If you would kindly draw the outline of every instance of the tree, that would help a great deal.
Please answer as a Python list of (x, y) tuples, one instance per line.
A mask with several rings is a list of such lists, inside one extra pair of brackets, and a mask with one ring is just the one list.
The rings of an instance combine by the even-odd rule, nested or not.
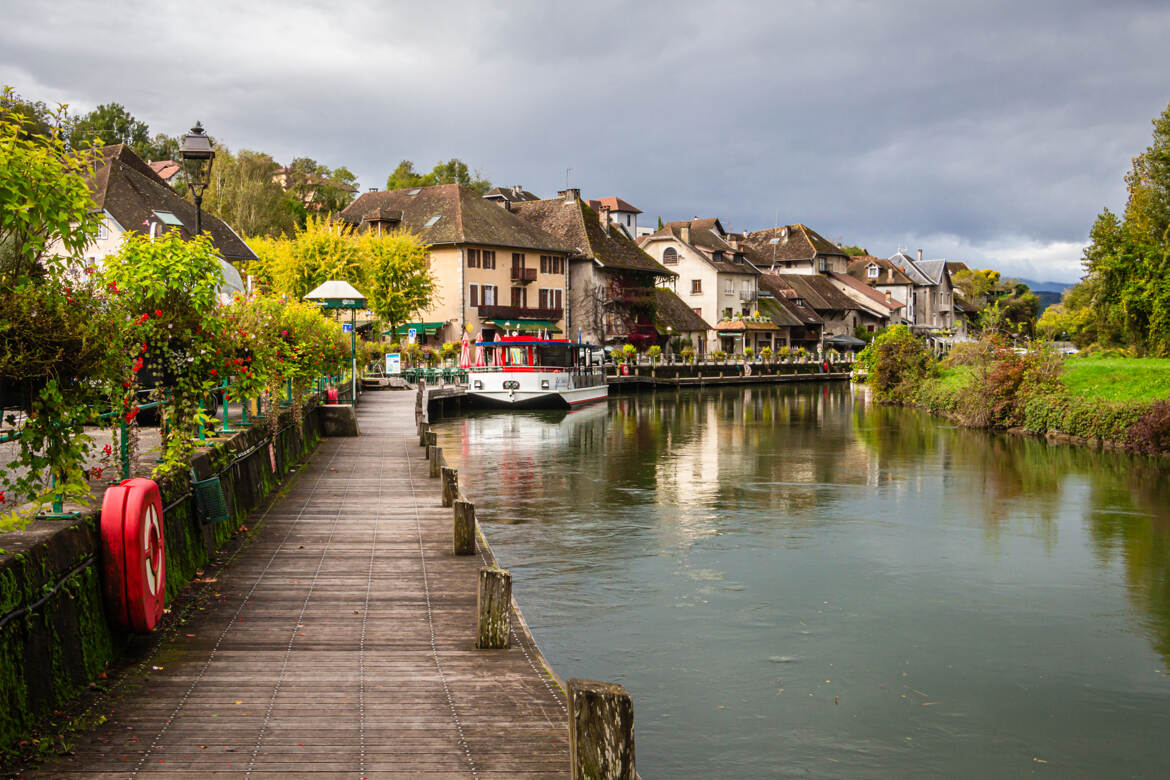
[(975, 270), (971, 269), (965, 269), (952, 274), (952, 281), (962, 292), (965, 299), (975, 305), (983, 305), (990, 299), (1004, 292), (1000, 284), (1000, 272), (990, 269)]
[(333, 279), (348, 281), (360, 287), (363, 280), (363, 258), (357, 237), (340, 224), (332, 222), (326, 217), (309, 216), (304, 227), (298, 228), (292, 238), (254, 239), (248, 243), (260, 259), (245, 270), (269, 285), (276, 293), (298, 300), (323, 282)]
[[(332, 169), (309, 157), (297, 157), (286, 167), (284, 187), (292, 195), (303, 205), (305, 214), (310, 211), (332, 214), (341, 210), (353, 200), (356, 194), (356, 176), (344, 166)], [(304, 224), (303, 217), (297, 223)]]
[(428, 248), (414, 235), (406, 232), (395, 231), (381, 236), (371, 233), (362, 234), (361, 250), (365, 281), (362, 291), (367, 295), (369, 309), (393, 331), (400, 325), (412, 320), (432, 305), (436, 287), (436, 281), (430, 269)]
[(1090, 232), (1090, 243), (1084, 252), (1083, 263), (1092, 295), (1089, 305), (1093, 320), (1106, 326), (1100, 336), (1111, 338), (1115, 335), (1144, 352), (1170, 355), (1170, 109), (1170, 104), (1154, 122), (1153, 142), (1144, 152), (1136, 157), (1126, 178), (1128, 198), (1123, 218), (1106, 209), (1099, 215)]
[(73, 123), (69, 136), (70, 145), (76, 149), (88, 146), (92, 141), (95, 145), (126, 144), (139, 156), (146, 157), (150, 146), (149, 126), (129, 113), (123, 105), (117, 103), (101, 104), (92, 111), (76, 119)]
[(45, 137), (52, 135), (53, 129), (59, 126), (67, 117), (65, 105), (59, 105), (56, 110), (52, 110), (42, 101), (32, 101), (23, 99), (10, 87), (5, 87), (0, 95), (0, 120), (7, 119), (19, 122), (21, 134), (25, 137), (29, 135), (37, 135)]
[(657, 219), (657, 230), (660, 231), (664, 228), (664, 224), (663, 220), (660, 215)]
[(388, 177), (386, 186), (387, 190), (404, 189), (445, 184), (457, 183), (470, 188), (481, 194), (485, 194), (492, 186), (491, 182), (484, 178), (478, 170), (473, 175), (468, 165), (457, 157), (435, 165), (431, 172), (422, 174), (415, 170), (413, 161), (403, 159)]
[(866, 249), (862, 247), (854, 245), (847, 245), (837, 241), (837, 246), (849, 256), (865, 256), (869, 254)]
[(268, 154), (244, 149), (233, 155), (226, 147), (217, 147), (215, 163), (212, 167), (211, 181), (204, 198), (204, 208), (224, 220), (244, 236), (292, 236), (296, 228), (296, 216), (292, 197), (286, 194), (274, 176), (280, 166)]

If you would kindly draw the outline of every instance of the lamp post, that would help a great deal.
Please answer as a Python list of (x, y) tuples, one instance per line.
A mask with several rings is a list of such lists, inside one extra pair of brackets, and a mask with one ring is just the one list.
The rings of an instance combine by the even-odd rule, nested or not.
[(366, 308), (366, 297), (347, 282), (338, 280), (331, 280), (323, 283), (303, 297), (305, 299), (321, 305), (323, 309), (349, 309), (351, 313), (351, 403), (356, 407), (356, 310)]
[(210, 181), (210, 173), (215, 155), (211, 142), (200, 122), (195, 125), (184, 139), (180, 149), (180, 155), (185, 176), (187, 183), (193, 194), (196, 207), (196, 220), (195, 235), (201, 235), (201, 206), (203, 194)]

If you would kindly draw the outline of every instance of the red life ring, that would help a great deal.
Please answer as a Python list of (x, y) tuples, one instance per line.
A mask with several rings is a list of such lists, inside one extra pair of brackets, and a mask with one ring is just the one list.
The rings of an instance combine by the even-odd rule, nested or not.
[(163, 613), (166, 592), (163, 517), (160, 491), (155, 481), (134, 477), (106, 490), (103, 501), (101, 519), (101, 541), (103, 557), (103, 590), (113, 620), (125, 628), (138, 633), (146, 633), (153, 630)]

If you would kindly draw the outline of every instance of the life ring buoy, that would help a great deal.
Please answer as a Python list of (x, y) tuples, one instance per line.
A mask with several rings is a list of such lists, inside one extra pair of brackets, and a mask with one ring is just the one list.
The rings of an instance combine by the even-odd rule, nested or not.
[(101, 536), (104, 595), (111, 617), (124, 628), (139, 633), (147, 633), (154, 629), (164, 611), (166, 586), (164, 525), (160, 491), (155, 481), (134, 477), (106, 490), (103, 500), (101, 518)]

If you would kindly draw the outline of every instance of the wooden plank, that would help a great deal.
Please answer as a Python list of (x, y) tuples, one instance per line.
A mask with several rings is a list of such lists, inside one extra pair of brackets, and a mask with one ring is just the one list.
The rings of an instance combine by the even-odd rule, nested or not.
[(442, 509), (440, 480), (431, 480), (414, 419), (414, 395), (405, 393), (373, 393), (363, 396), (358, 414), (361, 437), (327, 440), (265, 516), (252, 541), (224, 569), (205, 572), (210, 600), (143, 662), (111, 677), (115, 692), (93, 705), (108, 721), (74, 740), (76, 753), (24, 774), (28, 777), (121, 777), (150, 774), (172, 777), (260, 776), (299, 777), (564, 777), (568, 771), (568, 723), (562, 691), (533, 654), (535, 644), (522, 621), (512, 621), (512, 647), (488, 652), (475, 650), (480, 556), (453, 554), (451, 508)]

